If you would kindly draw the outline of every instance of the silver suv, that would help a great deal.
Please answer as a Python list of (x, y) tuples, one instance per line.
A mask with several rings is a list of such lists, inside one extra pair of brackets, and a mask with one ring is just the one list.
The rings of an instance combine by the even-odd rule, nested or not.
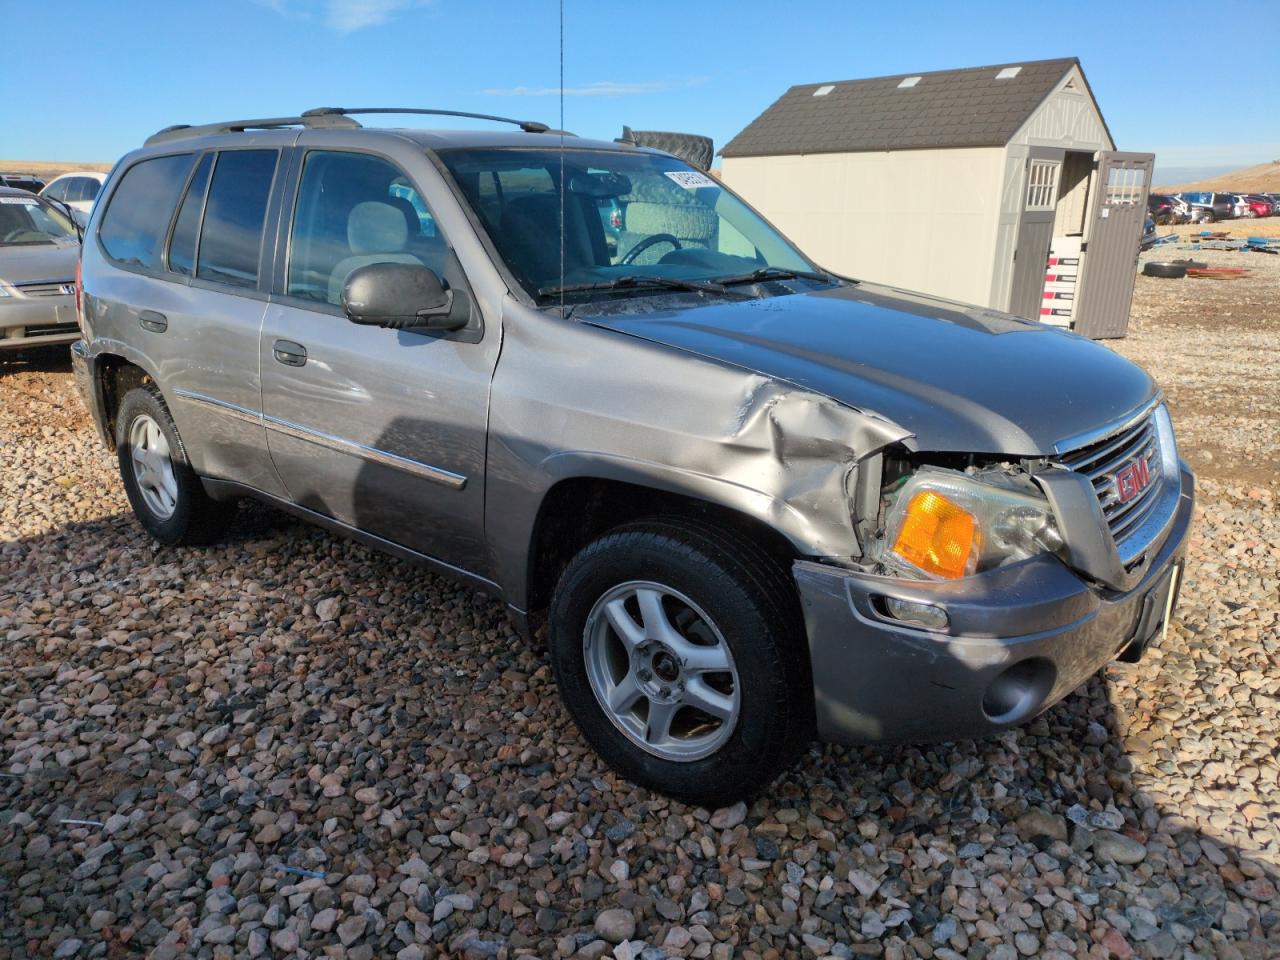
[[(366, 128), (351, 119), (352, 111), (322, 109), (297, 117), (166, 129), (119, 162), (93, 212), (83, 250), (82, 342), (73, 350), (78, 381), (141, 524), (162, 544), (209, 542), (225, 528), (237, 497), (250, 496), (496, 593), (529, 637), (545, 623), (550, 657), (567, 707), (598, 753), (632, 781), (705, 804), (763, 788), (812, 738), (849, 743), (979, 736), (1037, 716), (1114, 658), (1133, 661), (1163, 632), (1175, 600), (1194, 494), (1159, 391), (1145, 372), (1094, 342), (1019, 318), (833, 275), (817, 266), (715, 178), (655, 149), (580, 139), (523, 121), (513, 133)], [(602, 200), (619, 204), (624, 225), (611, 244), (599, 214)]]

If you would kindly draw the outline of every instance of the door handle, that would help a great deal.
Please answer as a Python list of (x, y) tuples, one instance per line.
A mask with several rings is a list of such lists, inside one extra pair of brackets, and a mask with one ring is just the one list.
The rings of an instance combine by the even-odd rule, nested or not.
[(301, 367), (306, 364), (307, 356), (306, 348), (302, 345), (288, 340), (276, 340), (273, 344), (273, 354), (275, 359), (282, 364)]
[(166, 331), (168, 323), (167, 318), (164, 314), (153, 310), (146, 309), (139, 312), (139, 323), (142, 328), (152, 332), (162, 333)]

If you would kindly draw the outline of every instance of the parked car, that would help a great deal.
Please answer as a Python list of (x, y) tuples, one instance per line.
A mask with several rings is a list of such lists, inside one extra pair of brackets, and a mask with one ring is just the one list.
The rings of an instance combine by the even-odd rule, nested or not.
[(1217, 220), (1229, 219), (1234, 216), (1234, 203), (1230, 196), (1222, 193), (1208, 192), (1185, 192), (1178, 195), (1192, 210), (1192, 222), (1213, 222)]
[(1156, 225), (1175, 224), (1183, 221), (1183, 215), (1180, 211), (1175, 196), (1164, 194), (1148, 194), (1148, 211)]
[(1247, 194), (1242, 196), (1249, 213), (1246, 215), (1259, 218), (1272, 216), (1274, 208), (1273, 201), (1264, 195), (1256, 194)]
[(75, 306), (75, 273), (79, 250), (78, 229), (64, 209), (23, 189), (0, 187), (0, 354), (31, 347), (70, 343), (79, 338)]
[(1156, 222), (1150, 213), (1145, 217), (1143, 232), (1140, 238), (1139, 245), (1139, 250), (1142, 251), (1147, 249), (1154, 245), (1158, 237), (1156, 226)]
[(45, 185), (43, 180), (33, 175), (16, 173), (0, 173), (0, 187), (6, 187), (21, 190), (32, 193), (39, 193)]
[[(634, 782), (709, 806), (761, 789), (815, 737), (830, 741), (944, 740), (988, 734), (1035, 717), (1115, 658), (1135, 662), (1163, 633), (1174, 605), (1193, 507), (1193, 476), (1179, 458), (1168, 410), (1152, 378), (1115, 352), (1060, 328), (828, 274), (715, 179), (656, 149), (553, 135), (526, 120), (518, 132), (367, 129), (336, 109), (289, 119), (164, 130), (119, 162), (92, 214), (82, 260), (82, 341), (72, 350), (77, 381), (141, 526), (162, 545), (210, 542), (224, 532), (236, 497), (254, 497), (497, 594), (525, 636), (545, 622), (551, 663), (570, 714), (605, 760)], [(627, 251), (608, 251), (598, 200), (644, 196), (626, 209)], [(408, 185), (438, 227), (428, 242), (388, 197)]]
[(1194, 206), (1178, 195), (1172, 195), (1174, 207), (1180, 223), (1199, 223), (1210, 222), (1214, 219), (1212, 209), (1208, 207)]
[(1244, 194), (1228, 194), (1232, 207), (1232, 213), (1235, 218), (1251, 218), (1255, 216)]
[(106, 178), (106, 173), (94, 171), (77, 171), (61, 175), (50, 182), (40, 192), (42, 196), (63, 202), (76, 212), (80, 224), (85, 222), (100, 189)]

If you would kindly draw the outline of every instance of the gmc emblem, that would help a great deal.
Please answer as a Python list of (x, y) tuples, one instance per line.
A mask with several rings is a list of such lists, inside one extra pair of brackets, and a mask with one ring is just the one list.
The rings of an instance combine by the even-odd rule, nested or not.
[(1148, 485), (1150, 481), (1150, 474), (1147, 459), (1143, 457), (1135, 460), (1115, 473), (1115, 481), (1119, 502), (1125, 503), (1131, 500), (1143, 491)]

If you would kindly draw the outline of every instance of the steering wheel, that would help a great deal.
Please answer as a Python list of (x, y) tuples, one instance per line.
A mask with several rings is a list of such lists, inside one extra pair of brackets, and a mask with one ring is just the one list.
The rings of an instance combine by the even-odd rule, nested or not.
[(619, 264), (624, 265), (633, 263), (639, 254), (656, 244), (662, 242), (670, 243), (676, 250), (682, 249), (682, 245), (676, 237), (668, 233), (658, 233), (650, 236), (639, 242), (620, 259)]

